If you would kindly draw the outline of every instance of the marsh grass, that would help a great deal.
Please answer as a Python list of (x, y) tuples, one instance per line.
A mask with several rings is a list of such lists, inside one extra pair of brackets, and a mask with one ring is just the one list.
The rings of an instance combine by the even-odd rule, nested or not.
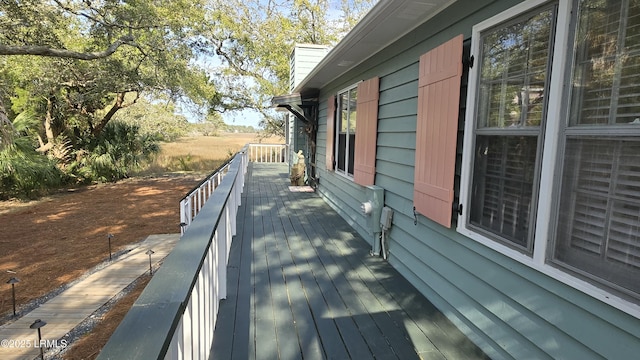
[(280, 143), (284, 140), (276, 138), (259, 140), (255, 133), (226, 133), (219, 136), (198, 136), (181, 138), (174, 142), (161, 144), (159, 154), (149, 167), (143, 170), (140, 175), (155, 175), (168, 173), (185, 172), (207, 173), (216, 169), (243, 147), (245, 144), (254, 142), (273, 143)]

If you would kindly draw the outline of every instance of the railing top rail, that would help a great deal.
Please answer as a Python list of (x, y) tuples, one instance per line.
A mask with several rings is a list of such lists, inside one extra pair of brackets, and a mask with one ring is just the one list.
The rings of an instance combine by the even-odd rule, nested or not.
[(241, 150), (237, 152), (211, 173), (201, 181), (189, 191), (187, 193), (180, 201), (181, 202), (187, 198), (192, 194), (197, 191), (200, 187), (214, 176), (226, 166), (228, 165), (235, 159), (236, 155), (246, 152), (250, 144), (245, 144)]
[(145, 359), (155, 359), (164, 358), (197, 279), (224, 209), (232, 191), (237, 176), (242, 176), (240, 156), (244, 153), (245, 148), (235, 155), (228, 172), (219, 186), (186, 231), (171, 253), (167, 257), (125, 317), (99, 355), (98, 359), (122, 359), (126, 358)]

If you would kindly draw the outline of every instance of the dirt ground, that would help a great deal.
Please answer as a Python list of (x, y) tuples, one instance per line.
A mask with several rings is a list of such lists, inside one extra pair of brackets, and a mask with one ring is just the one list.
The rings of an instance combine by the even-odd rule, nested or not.
[[(109, 258), (108, 234), (113, 234), (111, 241), (113, 255), (130, 244), (144, 240), (150, 234), (179, 233), (179, 202), (186, 192), (198, 184), (200, 177), (171, 175), (154, 178), (125, 180), (114, 184), (104, 184), (68, 190), (41, 200), (27, 203), (13, 202), (0, 202), (0, 319), (5, 319), (12, 314), (11, 286), (6, 283), (10, 277), (17, 277), (20, 281), (16, 286), (16, 301), (19, 310), (31, 301), (45, 295), (79, 277), (90, 269)], [(117, 325), (137, 296), (133, 290), (128, 303), (113, 316), (109, 313), (104, 316), (103, 327), (110, 328), (103, 342)], [(90, 344), (86, 352), (74, 353), (66, 358), (94, 358), (101, 345), (96, 341), (84, 341)], [(138, 288), (137, 295), (143, 289), (142, 285)]]

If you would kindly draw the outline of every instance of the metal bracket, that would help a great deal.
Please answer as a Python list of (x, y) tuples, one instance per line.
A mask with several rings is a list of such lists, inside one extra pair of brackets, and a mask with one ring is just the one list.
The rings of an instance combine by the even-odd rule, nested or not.
[(473, 55), (471, 55), (471, 56), (465, 59), (463, 59), (463, 65), (470, 67), (468, 68), (473, 68), (475, 59)]

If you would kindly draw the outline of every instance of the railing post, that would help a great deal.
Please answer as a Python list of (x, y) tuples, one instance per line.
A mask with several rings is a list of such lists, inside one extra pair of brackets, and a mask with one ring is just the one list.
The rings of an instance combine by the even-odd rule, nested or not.
[(226, 234), (226, 222), (220, 220), (219, 225), (216, 233), (217, 235), (217, 257), (218, 265), (217, 263), (218, 273), (218, 299), (226, 299), (227, 295), (226, 272), (226, 247), (227, 243)]
[(180, 233), (181, 235), (184, 234), (184, 226), (182, 226), (182, 224), (186, 224), (186, 219), (187, 217), (185, 212), (186, 200), (184, 199), (180, 201)]
[(191, 222), (193, 218), (193, 213), (192, 196), (188, 196), (186, 204), (187, 208), (187, 213), (188, 215), (186, 223), (187, 225), (191, 224)]
[(212, 247), (209, 247), (203, 268), (204, 268), (204, 296), (205, 302), (204, 313), (204, 317), (206, 325), (205, 330), (205, 344), (211, 344), (213, 339), (213, 332), (215, 327), (215, 323), (212, 318), (211, 315), (214, 310), (213, 304), (217, 302), (212, 299), (211, 289), (213, 282), (211, 276), (212, 272), (211, 265), (211, 251)]

